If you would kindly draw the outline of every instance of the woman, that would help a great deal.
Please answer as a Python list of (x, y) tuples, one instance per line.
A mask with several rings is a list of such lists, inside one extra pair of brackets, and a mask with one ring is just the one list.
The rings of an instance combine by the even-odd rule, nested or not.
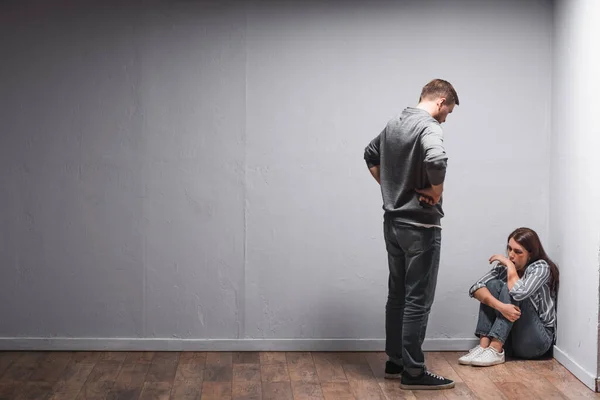
[(489, 366), (504, 363), (505, 359), (504, 347), (510, 333), (511, 349), (515, 356), (526, 359), (533, 359), (544, 355), (554, 343), (556, 327), (556, 298), (559, 280), (559, 272), (557, 266), (546, 254), (536, 232), (527, 228), (518, 228), (508, 236), (507, 253), (508, 257), (501, 255), (493, 255), (488, 262), (497, 264), (470, 288), (469, 294), (481, 302), (475, 335), (480, 338), (480, 344), (459, 359), (460, 365)]

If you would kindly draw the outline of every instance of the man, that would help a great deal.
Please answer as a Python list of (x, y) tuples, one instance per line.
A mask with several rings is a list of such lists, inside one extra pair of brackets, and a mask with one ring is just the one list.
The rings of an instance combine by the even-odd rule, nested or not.
[(371, 173), (380, 185), (383, 199), (384, 219), (384, 233), (389, 265), (388, 296), (386, 307), (386, 353), (390, 359), (386, 362), (386, 378), (400, 378), (401, 388), (409, 390), (430, 389), (445, 389), (454, 387), (453, 381), (429, 372), (425, 366), (422, 345), (435, 292), (439, 265), (441, 242), (442, 195), (447, 162), (441, 125), (459, 102), (456, 91), (449, 82), (436, 78), (424, 86), (417, 106), (404, 109), (400, 116), (389, 121), (386, 127), (365, 149), (364, 158)]

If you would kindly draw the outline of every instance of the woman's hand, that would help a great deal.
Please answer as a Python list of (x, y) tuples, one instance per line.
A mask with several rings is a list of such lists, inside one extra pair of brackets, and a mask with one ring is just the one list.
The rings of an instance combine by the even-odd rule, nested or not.
[(501, 264), (505, 266), (509, 266), (509, 265), (513, 264), (506, 256), (498, 254), (494, 254), (496, 255), (491, 256), (489, 260), (489, 262), (490, 264), (496, 261)]
[(504, 317), (511, 322), (515, 322), (516, 320), (520, 318), (521, 314), (520, 308), (512, 304), (505, 304), (501, 306), (499, 310)]

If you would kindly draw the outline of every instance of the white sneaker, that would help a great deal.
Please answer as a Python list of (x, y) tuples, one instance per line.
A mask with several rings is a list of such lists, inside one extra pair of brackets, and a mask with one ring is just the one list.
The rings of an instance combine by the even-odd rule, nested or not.
[(483, 348), (479, 345), (477, 345), (477, 346), (469, 351), (469, 352), (458, 359), (458, 363), (462, 365), (471, 365), (472, 360), (476, 357), (480, 355), (485, 349)]
[(487, 366), (491, 366), (504, 363), (505, 361), (505, 354), (504, 350), (500, 353), (496, 351), (492, 346), (487, 348), (471, 361), (471, 366), (479, 366), (483, 367)]

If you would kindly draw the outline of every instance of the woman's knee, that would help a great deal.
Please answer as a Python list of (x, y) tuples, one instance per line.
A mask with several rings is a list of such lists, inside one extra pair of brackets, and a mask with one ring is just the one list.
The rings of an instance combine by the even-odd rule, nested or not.
[(500, 293), (504, 286), (505, 287), (506, 287), (506, 283), (501, 280), (497, 279), (492, 279), (486, 283), (486, 286), (491, 293), (495, 295), (498, 293)]

